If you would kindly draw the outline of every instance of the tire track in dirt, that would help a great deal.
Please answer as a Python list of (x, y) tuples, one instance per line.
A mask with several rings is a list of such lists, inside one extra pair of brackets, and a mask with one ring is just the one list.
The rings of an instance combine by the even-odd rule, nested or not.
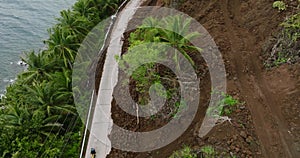
[[(259, 0), (213, 0), (209, 1), (205, 0), (189, 0), (182, 6), (182, 10), (186, 13), (195, 18), (208, 30), (215, 39), (224, 58), (228, 75), (228, 85), (229, 92), (234, 92), (239, 99), (246, 102), (246, 109), (251, 111), (251, 116), (255, 126), (256, 135), (252, 135), (256, 141), (258, 135), (261, 146), (261, 152), (250, 147), (254, 144), (249, 143), (249, 146), (237, 143), (236, 149), (241, 150), (236, 153), (242, 157), (269, 157), (273, 158), (297, 157), (300, 149), (300, 120), (299, 116), (300, 102), (299, 96), (300, 84), (299, 86), (300, 76), (286, 80), (286, 76), (289, 72), (282, 73), (284, 77), (282, 80), (290, 83), (282, 84), (276, 80), (282, 77), (275, 72), (282, 72), (282, 70), (267, 72), (264, 68), (260, 57), (263, 45), (273, 32), (277, 30), (279, 24), (283, 19), (283, 13), (279, 13), (271, 7), (273, 1)], [(227, 135), (234, 133), (234, 135), (239, 136), (241, 130), (251, 133), (253, 128), (239, 128), (238, 126), (233, 126), (228, 123), (216, 127), (211, 138), (206, 139), (215, 138), (212, 141), (204, 139), (194, 138), (196, 129), (193, 127), (189, 128), (183, 136), (171, 144), (159, 150), (145, 153), (133, 153), (120, 151), (116, 151), (111, 157), (134, 157), (138, 158), (151, 157), (165, 157), (174, 151), (181, 148), (180, 144), (186, 143), (198, 148), (208, 142), (215, 144), (223, 144), (224, 150), (230, 151), (231, 145), (226, 141)], [(163, 0), (154, 1), (148, 0), (152, 5), (157, 4), (161, 4)], [(244, 150), (247, 150), (252, 149), (250, 154), (242, 154)], [(243, 119), (245, 124), (253, 127), (252, 122), (250, 123)], [(197, 114), (200, 119), (204, 112), (202, 111)], [(234, 139), (237, 141), (244, 141), (242, 137), (241, 139)], [(208, 97), (204, 97), (202, 101), (203, 102)], [(200, 122), (193, 122), (194, 125)], [(300, 75), (300, 70), (296, 73)], [(298, 143), (298, 146), (293, 143), (294, 142)], [(249, 111), (246, 116), (248, 119)], [(235, 122), (239, 121), (237, 117)], [(293, 100), (287, 102), (285, 100)], [(290, 109), (297, 109), (293, 111)], [(285, 114), (292, 114), (288, 116)]]
[[(268, 81), (265, 80), (263, 76), (264, 74), (262, 64), (259, 58), (260, 49), (258, 43), (263, 41), (257, 41), (257, 37), (252, 33), (250, 33), (248, 29), (242, 28), (235, 24), (239, 22), (243, 15), (240, 11), (241, 4), (239, 0), (224, 0), (220, 6), (226, 28), (225, 34), (231, 45), (231, 51), (228, 55), (229, 60), (234, 68), (236, 76), (239, 80), (236, 84), (240, 90), (241, 94), (249, 107), (252, 115), (257, 134), (261, 142), (263, 154), (266, 157), (296, 157), (297, 155), (294, 145), (292, 144), (293, 140), (288, 133), (288, 125), (281, 113), (279, 102), (276, 95), (272, 93), (268, 85)], [(260, 5), (258, 0), (257, 6)], [(233, 16), (236, 21), (233, 21)]]

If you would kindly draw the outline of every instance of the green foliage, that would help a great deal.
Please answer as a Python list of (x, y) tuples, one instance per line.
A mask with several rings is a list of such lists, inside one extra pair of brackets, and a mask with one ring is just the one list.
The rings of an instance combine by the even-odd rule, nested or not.
[(204, 157), (211, 158), (215, 158), (213, 157), (217, 156), (217, 154), (215, 150), (212, 146), (205, 146), (201, 148), (201, 152), (204, 153)]
[[(129, 48), (129, 52), (125, 55), (122, 56), (122, 59), (118, 60), (120, 66), (126, 73), (130, 77), (135, 81), (136, 81), (136, 91), (141, 93), (145, 93), (150, 87), (152, 84), (160, 82), (160, 77), (158, 74), (155, 70), (155, 64), (153, 63), (147, 63), (147, 61), (159, 61), (160, 57), (160, 52), (163, 48), (164, 47), (159, 48), (155, 47), (156, 48), (152, 48), (151, 45), (143, 44), (144, 45), (140, 45), (136, 48), (135, 49)], [(143, 58), (140, 57), (143, 56)]]
[[(282, 32), (279, 34), (277, 43), (272, 47), (272, 50), (268, 59), (265, 63), (265, 66), (268, 68), (275, 66), (278, 66), (282, 64), (287, 63), (293, 64), (294, 63), (299, 62), (299, 58), (300, 54), (299, 49), (300, 45), (299, 41), (300, 37), (300, 13), (298, 12), (285, 20), (281, 25), (282, 26), (283, 26)], [(300, 3), (299, 1), (299, 5), (300, 7)]]
[(278, 51), (278, 56), (276, 60), (274, 62), (275, 66), (278, 66), (282, 64), (287, 62), (289, 60), (287, 58), (283, 56), (283, 53), (279, 52)]
[[(139, 27), (135, 32), (130, 35), (129, 41), (135, 45), (140, 44), (140, 41), (149, 42), (158, 42), (167, 44), (176, 49), (194, 66), (194, 62), (188, 54), (188, 52), (197, 51), (201, 51), (201, 49), (190, 44), (190, 41), (201, 35), (197, 32), (190, 32), (191, 19), (189, 19), (179, 15), (174, 16), (168, 16), (161, 19), (157, 19), (152, 17), (146, 18), (143, 22), (142, 26)], [(175, 62), (178, 62), (178, 57), (174, 53), (174, 58)]]
[(273, 4), (273, 8), (278, 8), (279, 11), (283, 11), (287, 9), (287, 5), (282, 1), (275, 1)]
[(228, 106), (232, 106), (236, 105), (240, 103), (239, 101), (235, 99), (231, 96), (227, 94), (228, 95), (225, 94), (221, 94), (225, 97), (221, 100), (220, 104), (227, 105)]
[(239, 101), (235, 99), (231, 96), (227, 94), (222, 94), (224, 98), (221, 100), (219, 104), (221, 105), (219, 106), (223, 106), (223, 108), (220, 112), (220, 115), (228, 115), (232, 113), (231, 107), (232, 108), (234, 108), (232, 107), (238, 104), (241, 104), (241, 102), (239, 102)]
[(180, 117), (178, 113), (182, 112), (186, 107), (187, 109), (187, 104), (182, 98), (182, 100), (175, 102), (175, 109), (172, 115), (173, 115), (174, 118), (176, 118)]
[[(231, 96), (227, 94), (223, 93), (219, 95), (223, 96), (222, 97), (222, 99), (218, 102), (216, 106), (209, 107), (207, 110), (207, 113), (210, 115), (218, 117), (219, 116), (228, 115), (232, 113), (232, 110), (230, 109), (234, 108), (234, 106), (238, 104), (242, 104), (239, 100), (235, 99)], [(214, 93), (218, 93), (216, 92), (211, 92)]]
[[(186, 19), (182, 16), (177, 15), (175, 16), (168, 16), (162, 19), (158, 19), (151, 17), (145, 19), (140, 27), (134, 32), (130, 34), (129, 42), (130, 44), (129, 51), (136, 46), (144, 43), (153, 42), (157, 42), (169, 45), (175, 48), (194, 66), (194, 62), (189, 55), (187, 51), (201, 51), (201, 49), (190, 44), (190, 41), (200, 35), (198, 32), (189, 32), (190, 30), (191, 19)], [(175, 62), (179, 62), (175, 53), (174, 58)], [(143, 50), (139, 52), (144, 52)], [(162, 50), (159, 51), (162, 52)]]
[[(197, 51), (201, 51), (201, 49), (191, 45), (190, 41), (199, 36), (199, 33), (195, 32), (190, 32), (191, 19), (186, 19), (182, 16), (177, 15), (175, 16), (168, 16), (161, 19), (150, 17), (145, 19), (140, 27), (130, 34), (128, 52), (121, 57), (116, 57), (122, 70), (131, 77), (131, 81), (135, 82), (135, 90), (140, 93), (138, 103), (144, 104), (148, 101), (143, 97), (147, 96), (148, 89), (153, 85), (161, 85), (166, 82), (162, 81), (167, 78), (168, 82), (176, 83), (176, 78), (168, 75), (163, 76), (164, 73), (158, 65), (151, 62), (147, 64), (147, 61), (154, 61), (157, 63), (169, 62), (164, 60), (168, 48), (175, 48), (194, 66), (195, 64), (191, 57), (187, 54)], [(176, 93), (176, 88), (174, 83), (172, 86), (165, 86), (168, 88), (164, 89), (158, 86), (154, 87), (159, 96), (171, 100), (173, 95)], [(185, 101), (179, 100), (174, 102), (174, 108), (171, 115), (174, 117), (179, 117), (177, 113), (184, 109), (187, 106)], [(177, 65), (177, 69), (181, 70), (177, 53), (173, 53), (171, 57)]]
[(187, 146), (184, 147), (184, 148), (178, 151), (176, 151), (168, 158), (197, 158), (197, 155), (194, 153), (193, 153), (191, 148)]
[(284, 22), (281, 24), (284, 28), (284, 32), (286, 36), (287, 35), (289, 39), (290, 39), (295, 42), (300, 38), (300, 13), (298, 13), (294, 15), (289, 18)]
[(6, 158), (13, 157), (31, 158), (42, 157), (48, 158), (63, 157), (79, 157), (80, 145), (82, 136), (79, 133), (83, 126), (75, 109), (71, 82), (72, 68), (80, 44), (92, 28), (102, 20), (113, 14), (122, 0), (78, 0), (72, 8), (72, 10), (66, 10), (61, 12), (61, 17), (57, 18), (58, 23), (48, 30), (49, 34), (49, 38), (45, 42), (47, 49), (37, 53), (33, 51), (26, 53), (22, 60), (28, 64), (28, 69), (19, 74), (15, 83), (7, 87), (7, 91), (5, 95), (0, 101), (0, 107), (5, 107), (0, 109), (0, 157)]

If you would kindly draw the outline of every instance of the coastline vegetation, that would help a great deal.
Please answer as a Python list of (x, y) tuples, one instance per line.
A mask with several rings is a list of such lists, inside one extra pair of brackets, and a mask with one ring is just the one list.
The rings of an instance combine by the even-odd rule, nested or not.
[(57, 20), (57, 24), (48, 30), (50, 38), (44, 41), (47, 49), (43, 50), (39, 53), (33, 51), (26, 53), (26, 57), (22, 60), (28, 64), (27, 70), (18, 74), (16, 82), (8, 86), (5, 96), (0, 99), (0, 157), (4, 158), (8, 158), (12, 157), (16, 158), (20, 157), (25, 158), (48, 157), (78, 157), (79, 154), (82, 136), (83, 125), (75, 109), (71, 83), (72, 66), (81, 43), (90, 30), (102, 20), (113, 14), (123, 0), (78, 0), (71, 9), (61, 11), (61, 15)]

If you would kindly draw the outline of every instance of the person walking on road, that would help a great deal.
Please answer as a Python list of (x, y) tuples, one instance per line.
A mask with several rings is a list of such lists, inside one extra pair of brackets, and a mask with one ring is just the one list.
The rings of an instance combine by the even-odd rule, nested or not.
[(96, 156), (96, 152), (94, 148), (91, 148), (91, 158), (95, 158)]

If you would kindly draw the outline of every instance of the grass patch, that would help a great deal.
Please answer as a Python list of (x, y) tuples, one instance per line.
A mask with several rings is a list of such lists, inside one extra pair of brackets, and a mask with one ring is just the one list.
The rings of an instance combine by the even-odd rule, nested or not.
[[(217, 105), (218, 106), (213, 106), (208, 108), (207, 113), (211, 115), (221, 116), (230, 115), (233, 111), (234, 107), (238, 104), (243, 104), (243, 103), (236, 99), (235, 99), (230, 95), (223, 93), (221, 94), (222, 98)], [(217, 92), (213, 92), (211, 93), (215, 93)]]
[(195, 154), (190, 147), (186, 146), (184, 146), (184, 148), (178, 151), (176, 151), (168, 158), (197, 158), (196, 152)]

